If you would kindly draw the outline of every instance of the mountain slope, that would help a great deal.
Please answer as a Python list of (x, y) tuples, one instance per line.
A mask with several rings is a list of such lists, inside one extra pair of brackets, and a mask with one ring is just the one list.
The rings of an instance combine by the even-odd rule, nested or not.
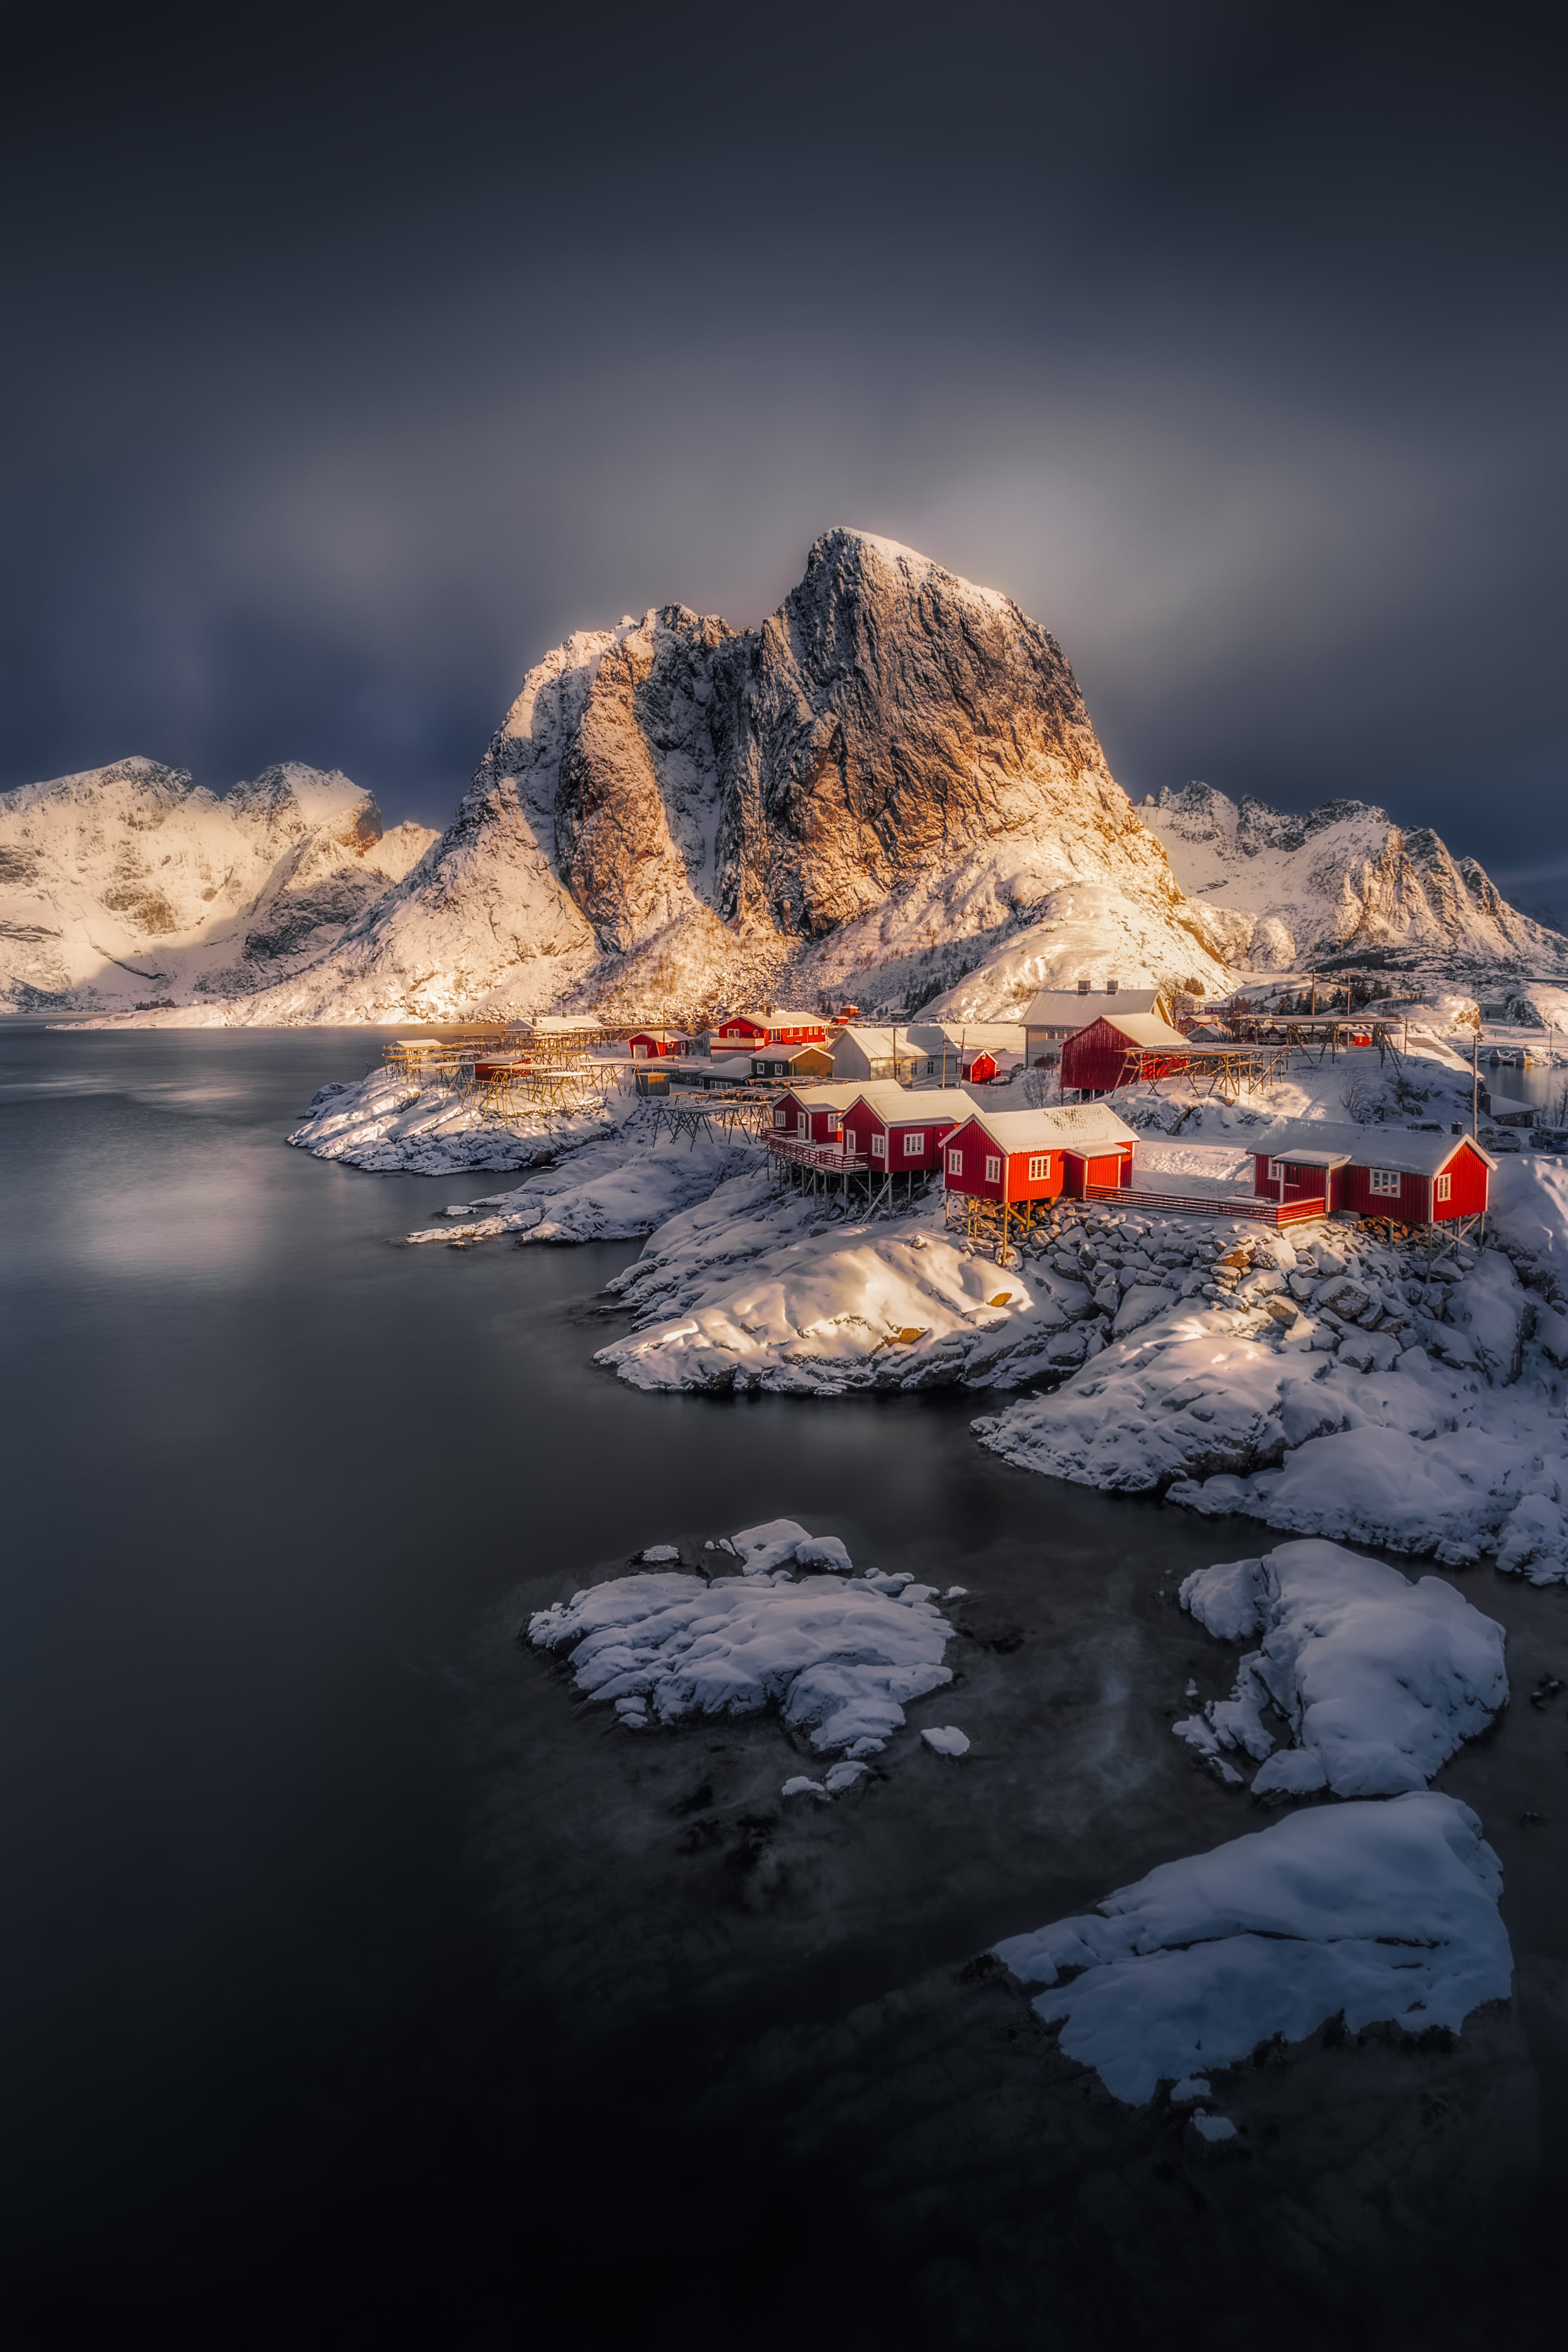
[(113, 1009), (147, 1002), (234, 998), (263, 987), (329, 945), (401, 879), (436, 835), (414, 825), (384, 834), (374, 800), (342, 776), (292, 764), (272, 768), (219, 799), (181, 771), (138, 758), (0, 795), (0, 1005), (13, 1011)]
[(835, 530), (816, 542), (803, 579), (760, 629), (744, 633), (675, 604), (567, 641), (530, 673), (446, 835), (416, 873), (323, 956), (235, 1013), (256, 1022), (444, 1018), (475, 1008), (521, 1013), (612, 1000), (688, 1017), (754, 991), (847, 989), (866, 1006), (925, 1003), (961, 982), (974, 1012), (1008, 1010), (1047, 978), (1183, 979), (1220, 985), (1222, 929), (1184, 902), (1161, 847), (1110, 776), (1069, 667), (1054, 640), (1006, 598), (963, 581), (910, 551), (866, 534)]
[(1458, 967), (1568, 970), (1568, 940), (1510, 907), (1474, 858), (1455, 860), (1436, 833), (1425, 828), (1404, 834), (1381, 809), (1353, 801), (1333, 800), (1302, 816), (1286, 815), (1248, 796), (1237, 803), (1205, 784), (1194, 783), (1145, 800), (1138, 814), (1162, 841), (1183, 891), (1211, 910), (1237, 963), (1264, 970), (1291, 970), (1325, 954), (1386, 955)]

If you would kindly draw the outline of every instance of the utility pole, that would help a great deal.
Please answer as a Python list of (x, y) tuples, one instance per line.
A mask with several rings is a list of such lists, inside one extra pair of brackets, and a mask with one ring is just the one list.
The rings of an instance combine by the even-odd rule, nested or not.
[(1477, 1139), (1479, 1128), (1479, 1051), (1480, 1033), (1479, 1017), (1473, 1040), (1472, 1072), (1472, 1139)]

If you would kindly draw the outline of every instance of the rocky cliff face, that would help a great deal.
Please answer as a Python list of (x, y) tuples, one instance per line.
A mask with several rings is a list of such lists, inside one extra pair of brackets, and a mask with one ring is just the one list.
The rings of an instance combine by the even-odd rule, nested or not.
[(1177, 880), (1194, 903), (1206, 907), (1235, 962), (1285, 971), (1327, 953), (1391, 957), (1465, 969), (1529, 968), (1568, 970), (1568, 941), (1507, 904), (1476, 859), (1455, 860), (1436, 833), (1425, 828), (1403, 833), (1382, 810), (1355, 801), (1334, 799), (1301, 816), (1287, 815), (1248, 797), (1235, 803), (1205, 784), (1194, 783), (1145, 801), (1139, 814), (1163, 841)]
[(307, 971), (252, 1006), (256, 1020), (445, 1018), (471, 1008), (526, 1012), (607, 1000), (689, 1018), (757, 990), (850, 988), (863, 1006), (928, 1003), (946, 991), (972, 1014), (1011, 1010), (1046, 979), (1223, 980), (1218, 930), (1182, 898), (1162, 849), (1110, 776), (1069, 667), (1053, 638), (1011, 603), (885, 541), (836, 530), (813, 547), (804, 579), (760, 629), (743, 634), (675, 604), (568, 640), (530, 673), (446, 835), (415, 876)]
[(188, 772), (132, 758), (103, 768), (0, 795), (0, 1004), (12, 1011), (118, 1009), (139, 1003), (227, 999), (260, 990), (328, 947), (400, 881), (436, 835), (409, 825), (384, 835), (374, 800), (342, 776), (295, 764), (274, 767), (220, 799), (195, 784)]

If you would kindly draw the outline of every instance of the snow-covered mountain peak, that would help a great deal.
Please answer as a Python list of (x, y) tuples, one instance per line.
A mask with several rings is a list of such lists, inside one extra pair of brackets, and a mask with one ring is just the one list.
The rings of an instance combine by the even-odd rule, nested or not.
[(240, 996), (266, 985), (341, 937), (347, 923), (382, 898), (436, 837), (426, 828), (401, 827), (386, 837), (373, 797), (342, 775), (292, 763), (269, 769), (219, 798), (180, 771), (138, 756), (0, 795), (0, 1003), (15, 1009), (89, 1009)]
[(1205, 783), (1192, 783), (1146, 799), (1139, 814), (1163, 841), (1177, 880), (1188, 898), (1210, 909), (1237, 965), (1288, 971), (1333, 953), (1454, 962), (1467, 968), (1527, 965), (1552, 971), (1568, 968), (1568, 940), (1519, 913), (1506, 902), (1475, 858), (1455, 859), (1431, 828), (1403, 833), (1384, 810), (1356, 800), (1338, 797), (1300, 814), (1279, 811), (1248, 795), (1236, 802)]

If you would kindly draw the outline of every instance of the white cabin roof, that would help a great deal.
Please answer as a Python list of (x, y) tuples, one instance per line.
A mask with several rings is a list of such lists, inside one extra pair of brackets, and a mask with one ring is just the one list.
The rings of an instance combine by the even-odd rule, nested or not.
[(1129, 988), (1110, 992), (1100, 990), (1081, 993), (1074, 990), (1041, 990), (1019, 1016), (1025, 1028), (1058, 1026), (1072, 1029), (1083, 1026), (1105, 1013), (1151, 1013), (1154, 1010), (1160, 992), (1152, 988)]
[(1189, 1053), (1190, 1041), (1156, 1014), (1122, 1012), (1113, 1002), (1102, 1005), (1083, 1026), (1089, 1027), (1095, 1020), (1103, 1019), (1131, 1043), (1146, 1051), (1162, 1050)]
[(944, 1117), (956, 1120), (965, 1119), (977, 1110), (973, 1097), (962, 1087), (927, 1087), (917, 1090), (905, 1088), (891, 1079), (867, 1082), (850, 1089), (850, 1100), (864, 1100), (886, 1125), (923, 1125), (940, 1122)]
[(1313, 1122), (1258, 1137), (1249, 1148), (1294, 1165), (1353, 1166), (1367, 1170), (1379, 1169), (1431, 1176), (1440, 1172), (1459, 1150), (1468, 1145), (1491, 1171), (1499, 1164), (1472, 1136), (1436, 1133), (1375, 1125), (1346, 1127)]
[(1007, 1154), (1057, 1150), (1081, 1152), (1110, 1149), (1136, 1142), (1135, 1132), (1108, 1106), (1099, 1103), (994, 1113), (975, 1108), (974, 1119)]

